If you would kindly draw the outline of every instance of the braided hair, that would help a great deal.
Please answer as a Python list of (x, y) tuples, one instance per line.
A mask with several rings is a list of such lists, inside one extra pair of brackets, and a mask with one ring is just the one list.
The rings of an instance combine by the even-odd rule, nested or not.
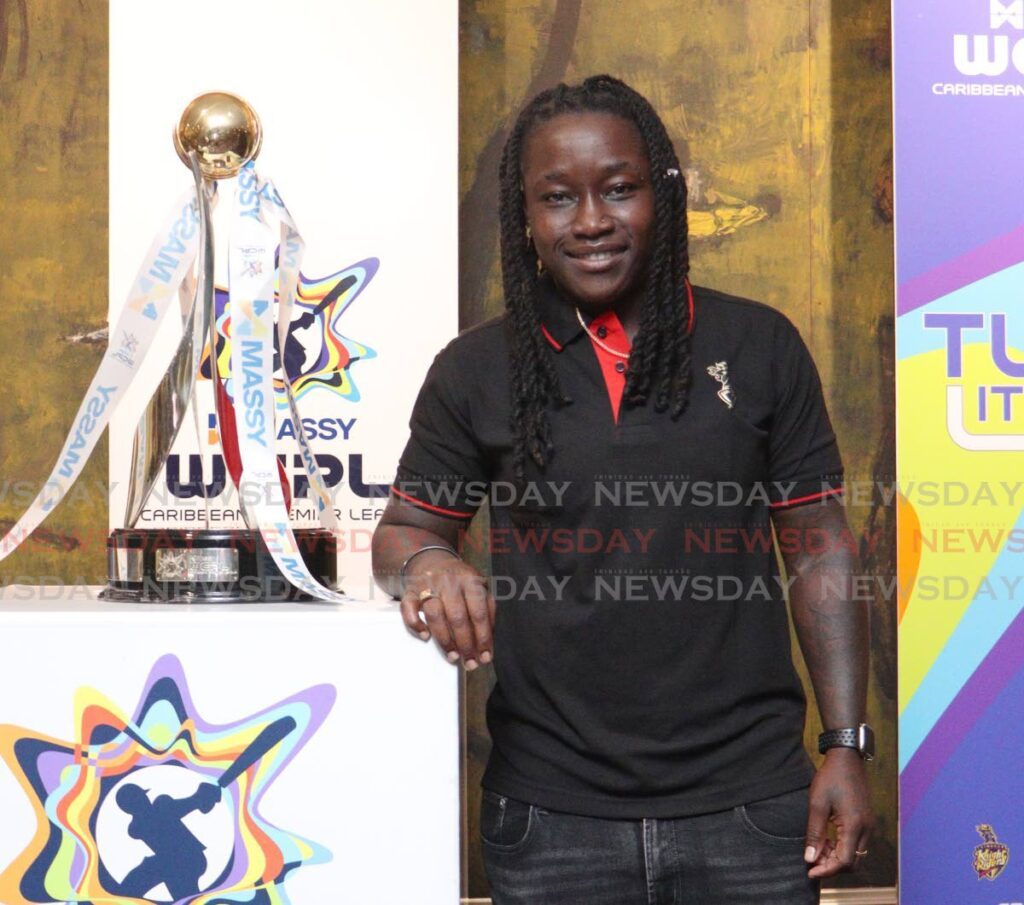
[(655, 213), (654, 234), (639, 327), (631, 352), (624, 395), (625, 405), (642, 407), (653, 394), (655, 412), (670, 410), (670, 418), (677, 419), (687, 407), (690, 382), (690, 318), (686, 282), (689, 266), (685, 184), (679, 162), (666, 128), (649, 102), (625, 83), (606, 74), (587, 78), (581, 85), (559, 85), (537, 95), (519, 115), (505, 145), (500, 166), (500, 239), (502, 274), (511, 360), (512, 428), (515, 435), (514, 466), (517, 479), (524, 480), (527, 457), (542, 469), (554, 453), (547, 413), (549, 406), (560, 407), (570, 401), (560, 388), (551, 350), (542, 336), (538, 298), (538, 259), (532, 242), (527, 241), (521, 160), (526, 140), (536, 126), (559, 115), (588, 112), (610, 113), (634, 123), (644, 143), (651, 171)]

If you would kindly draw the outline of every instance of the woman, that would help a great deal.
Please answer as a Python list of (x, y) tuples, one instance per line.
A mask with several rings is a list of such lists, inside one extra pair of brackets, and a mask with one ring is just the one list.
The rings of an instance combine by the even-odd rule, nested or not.
[[(817, 902), (818, 882), (865, 855), (872, 821), (862, 756), (871, 754), (865, 726), (867, 609), (846, 594), (854, 563), (840, 537), (847, 527), (840, 502), (842, 467), (813, 364), (795, 328), (774, 309), (689, 284), (685, 191), (681, 167), (664, 126), (648, 102), (618, 79), (600, 76), (542, 93), (523, 109), (506, 144), (501, 167), (501, 248), (506, 314), (464, 332), (438, 355), (420, 391), (393, 493), (374, 539), (375, 575), (401, 602), (406, 626), (470, 670), (493, 659), (497, 682), (487, 706), (493, 748), (485, 774), (480, 834), (495, 904)], [(825, 764), (815, 773), (801, 744), (805, 702), (791, 663), (785, 602), (771, 539), (772, 529), (798, 541), (783, 548), (793, 614), (824, 722)], [(490, 493), (490, 584), (458, 556), (465, 526)]]

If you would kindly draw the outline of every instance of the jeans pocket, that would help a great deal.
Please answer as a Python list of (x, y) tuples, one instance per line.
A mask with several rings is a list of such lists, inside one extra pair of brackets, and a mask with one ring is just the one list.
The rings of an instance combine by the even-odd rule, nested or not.
[(535, 822), (536, 810), (533, 805), (483, 789), (482, 794), (480, 816), (480, 835), (482, 843), (494, 850), (505, 852), (514, 852), (525, 846), (528, 841)]
[(804, 844), (805, 838), (809, 805), (809, 789), (806, 788), (739, 806), (735, 809), (744, 827), (749, 833), (762, 841), (784, 845)]

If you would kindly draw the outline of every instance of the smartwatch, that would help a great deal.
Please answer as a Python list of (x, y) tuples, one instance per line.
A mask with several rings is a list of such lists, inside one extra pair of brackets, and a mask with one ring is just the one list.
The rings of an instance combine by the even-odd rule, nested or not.
[(823, 755), (827, 750), (837, 747), (846, 747), (855, 749), (865, 761), (873, 760), (875, 753), (875, 741), (873, 729), (867, 723), (861, 723), (858, 727), (829, 730), (821, 733), (818, 739), (818, 752)]

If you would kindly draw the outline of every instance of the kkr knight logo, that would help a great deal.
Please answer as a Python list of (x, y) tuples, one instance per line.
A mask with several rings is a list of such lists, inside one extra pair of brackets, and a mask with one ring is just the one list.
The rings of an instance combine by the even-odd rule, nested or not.
[(326, 849), (272, 825), (259, 812), (259, 803), (271, 783), (322, 724), (337, 697), (333, 685), (314, 686), (243, 720), (218, 726), (202, 721), (193, 705), (180, 662), (172, 654), (159, 659), (150, 674), (134, 719), (128, 719), (96, 691), (80, 688), (75, 700), (77, 737), (65, 742), (12, 726), (0, 726), (0, 754), (18, 778), (37, 815), (37, 831), (26, 849), (0, 876), (0, 900), (6, 905), (38, 903), (142, 903), (288, 905), (283, 885), (287, 875), (304, 864), (324, 863), (332, 857)]
[(985, 878), (991, 881), (1000, 875), (1007, 865), (1009, 856), (1009, 847), (999, 842), (991, 825), (983, 824), (976, 827), (977, 832), (982, 836), (983, 842), (974, 848), (973, 865), (979, 879)]

